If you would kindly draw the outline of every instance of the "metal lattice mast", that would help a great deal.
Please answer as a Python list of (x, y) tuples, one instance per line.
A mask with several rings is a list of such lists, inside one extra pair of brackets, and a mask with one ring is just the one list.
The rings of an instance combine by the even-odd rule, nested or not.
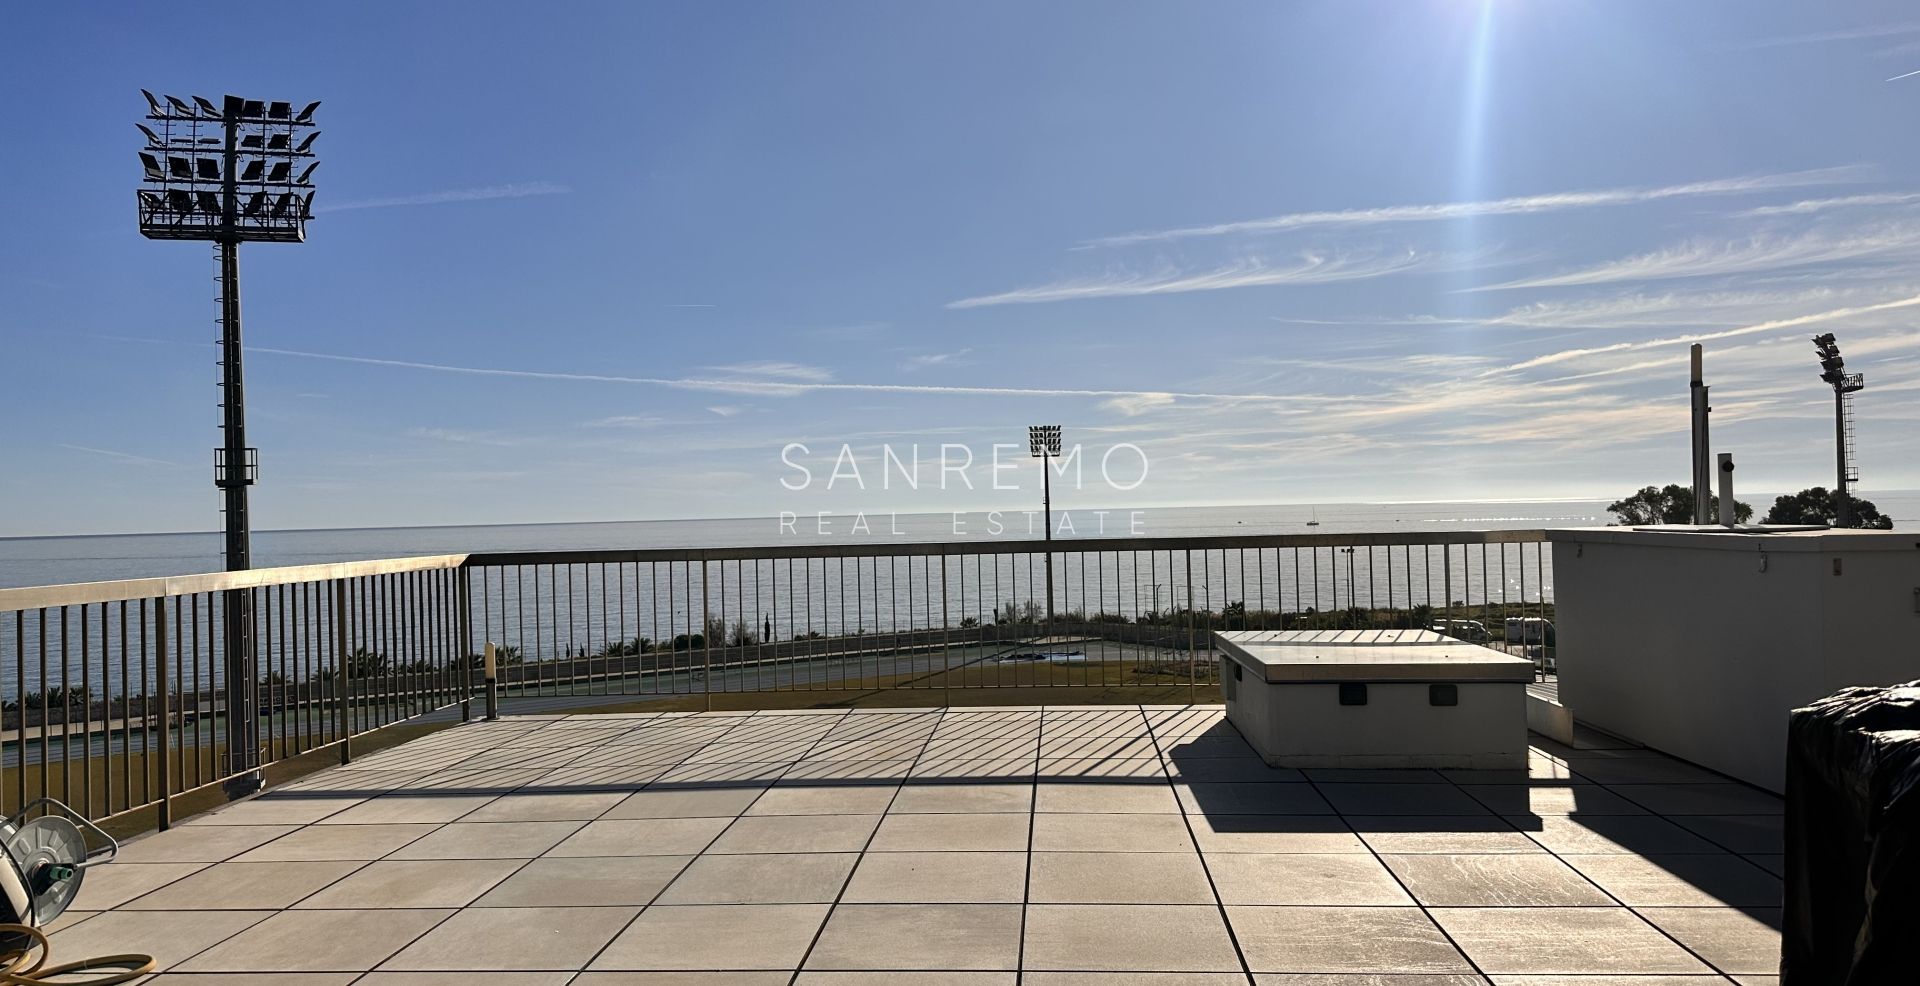
[[(311, 214), (313, 159), (315, 101), (295, 113), (291, 103), (226, 96), (219, 106), (204, 97), (159, 99), (143, 89), (152, 126), (138, 125), (148, 143), (140, 155), (145, 176), (137, 194), (140, 232), (151, 239), (212, 241), (217, 247), (222, 445), (215, 449), (215, 486), (222, 491), (225, 562), (231, 572), (251, 568), (248, 488), (257, 476), (256, 450), (247, 445), (237, 248), (243, 242), (301, 242)], [(238, 797), (260, 788), (257, 653), (254, 599), (250, 590), (228, 590), (221, 595), (227, 792)]]

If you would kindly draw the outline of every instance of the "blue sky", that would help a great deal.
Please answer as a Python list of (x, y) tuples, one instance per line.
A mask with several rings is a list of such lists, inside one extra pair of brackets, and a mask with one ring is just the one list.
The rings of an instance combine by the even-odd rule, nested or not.
[[(1602, 496), (1687, 476), (1685, 345), (1705, 339), (1718, 449), (1736, 452), (1748, 490), (1831, 483), (1831, 407), (1805, 337), (1832, 330), (1869, 385), (1859, 404), (1863, 490), (1920, 488), (1920, 178), (1915, 172), (1920, 70), (1920, 15), (1905, 3), (1433, 2), (1307, 4), (315, 4), (292, 23), (222, 5), (32, 4), (10, 11), (0, 74), (13, 105), (0, 155), (0, 534), (215, 528), (214, 270), (210, 246), (143, 241), (134, 224), (140, 90), (321, 101), (317, 212), (305, 244), (242, 251), (251, 440), (262, 449), (254, 519), (261, 528), (771, 515), (783, 510), (1026, 508), (1037, 478), (1023, 459), (1019, 493), (976, 487), (878, 488), (879, 450), (1021, 442), (1029, 422), (1059, 422), (1090, 454), (1131, 442), (1152, 464), (1137, 490), (1079, 492), (1103, 505)], [(869, 489), (822, 487), (841, 444), (853, 447)], [(817, 484), (796, 494), (781, 448), (807, 443)]]

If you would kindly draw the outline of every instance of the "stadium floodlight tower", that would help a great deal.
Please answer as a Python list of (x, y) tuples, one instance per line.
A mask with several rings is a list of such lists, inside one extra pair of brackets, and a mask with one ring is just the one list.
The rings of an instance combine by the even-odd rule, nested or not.
[[(1043, 511), (1045, 523), (1044, 539), (1051, 542), (1053, 536), (1050, 501), (1050, 458), (1061, 455), (1062, 445), (1062, 427), (1058, 425), (1033, 425), (1029, 429), (1030, 456), (1041, 459), (1043, 479)], [(1047, 581), (1047, 623), (1050, 636), (1054, 613), (1053, 560), (1050, 548), (1046, 556), (1045, 572)]]
[[(140, 154), (145, 176), (137, 192), (139, 229), (148, 239), (213, 241), (219, 270), (220, 376), (223, 442), (214, 455), (214, 483), (223, 493), (226, 568), (231, 572), (250, 569), (249, 487), (256, 479), (256, 450), (246, 444), (237, 250), (242, 242), (303, 242), (312, 207), (316, 101), (296, 111), (290, 102), (253, 100), (227, 95), (219, 106), (198, 95), (189, 101), (141, 90), (149, 108), (146, 124), (136, 124), (148, 142)], [(251, 594), (244, 590), (229, 590), (223, 597), (223, 640), (227, 706), (227, 786), (229, 795), (249, 794), (260, 786), (254, 620)]]
[(1864, 389), (1863, 373), (1847, 373), (1834, 334), (1826, 333), (1812, 338), (1822, 369), (1821, 378), (1833, 388), (1835, 397), (1837, 474), (1834, 495), (1836, 527), (1849, 527), (1851, 520), (1850, 485), (1858, 481), (1859, 475), (1854, 463), (1855, 443), (1851, 395)]

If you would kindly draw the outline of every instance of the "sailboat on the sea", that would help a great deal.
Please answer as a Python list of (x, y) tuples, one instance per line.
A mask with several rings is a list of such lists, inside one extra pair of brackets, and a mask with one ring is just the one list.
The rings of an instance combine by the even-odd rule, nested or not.
[(1306, 526), (1320, 526), (1320, 523), (1317, 517), (1317, 508), (1312, 508), (1310, 520), (1306, 522)]

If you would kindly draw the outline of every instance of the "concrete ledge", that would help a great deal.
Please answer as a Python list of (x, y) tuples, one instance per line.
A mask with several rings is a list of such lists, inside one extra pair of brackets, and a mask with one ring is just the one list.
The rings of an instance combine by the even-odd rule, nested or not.
[(1529, 692), (1526, 701), (1527, 726), (1530, 731), (1569, 745), (1573, 743), (1574, 719), (1571, 711), (1551, 699)]

